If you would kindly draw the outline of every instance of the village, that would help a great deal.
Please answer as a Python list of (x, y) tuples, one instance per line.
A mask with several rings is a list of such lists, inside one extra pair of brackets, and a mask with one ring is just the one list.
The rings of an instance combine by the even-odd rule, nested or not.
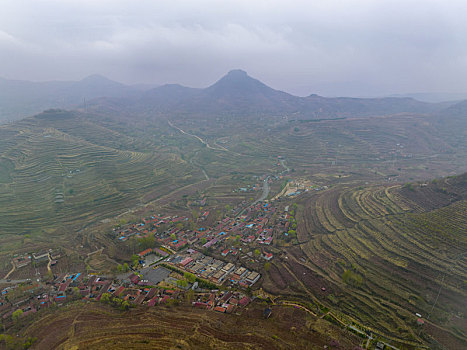
[[(120, 265), (118, 276), (108, 276), (81, 272), (53, 274), (51, 268), (60, 261), (61, 251), (52, 249), (16, 256), (12, 259), (13, 271), (31, 265), (35, 267), (47, 265), (48, 275), (16, 281), (4, 280), (5, 284), (1, 285), (0, 314), (4, 323), (15, 322), (20, 318), (52, 306), (60, 306), (75, 300), (102, 302), (124, 309), (140, 305), (151, 307), (159, 305), (172, 305), (188, 301), (193, 307), (207, 309), (223, 313), (238, 313), (253, 300), (252, 289), (261, 278), (261, 274), (248, 266), (262, 267), (274, 258), (273, 240), (290, 240), (295, 228), (293, 213), (287, 206), (281, 210), (271, 202), (260, 200), (250, 204), (242, 202), (213, 224), (207, 225), (210, 209), (206, 204), (206, 196), (193, 203), (201, 208), (205, 208), (196, 219), (197, 229), (188, 216), (153, 214), (139, 222), (119, 225), (113, 229), (112, 235), (119, 243), (151, 237), (155, 245), (133, 254), (133, 263)], [(258, 178), (265, 182), (271, 181), (267, 176)], [(254, 185), (251, 190), (258, 190), (260, 185)]]
[[(236, 215), (240, 211), (236, 208), (231, 209), (232, 215), (217, 221), (212, 226), (193, 229), (188, 223), (190, 218), (183, 216), (163, 216), (154, 214), (141, 222), (125, 225), (114, 230), (115, 239), (122, 242), (132, 238), (141, 239), (154, 236), (157, 248), (149, 248), (137, 254), (143, 266), (151, 265), (159, 259), (155, 256), (172, 255), (164, 260), (185, 272), (192, 273), (217, 285), (238, 286), (244, 288), (252, 287), (261, 277), (259, 273), (242, 266), (247, 265), (262, 266), (273, 259), (276, 250), (273, 246), (274, 239), (289, 241), (294, 238), (296, 225), (293, 215), (293, 208), (289, 213), (289, 205), (282, 212), (278, 212), (278, 207), (271, 203), (260, 201), (246, 208)], [(197, 222), (202, 224), (209, 211), (204, 211)]]
[[(181, 275), (177, 270), (160, 266), (141, 273), (130, 273), (122, 279), (78, 273), (72, 274), (62, 274), (50, 281), (45, 282), (28, 280), (23, 282), (6, 286), (0, 290), (0, 314), (4, 324), (12, 323), (23, 317), (37, 312), (41, 309), (57, 306), (61, 306), (69, 302), (81, 299), (85, 301), (91, 301), (107, 303), (117, 306), (123, 310), (139, 305), (145, 305), (150, 308), (159, 305), (174, 305), (184, 302), (191, 303), (193, 307), (212, 310), (223, 313), (241, 312), (241, 308), (247, 306), (252, 300), (246, 293), (230, 290), (222, 291), (218, 289), (209, 289), (216, 286), (198, 279), (194, 275), (188, 274)], [(151, 283), (143, 277), (146, 274), (153, 277)]]
[(262, 277), (260, 271), (281, 251), (274, 247), (274, 241), (288, 242), (295, 237), (295, 228), (294, 207), (284, 206), (277, 196), (270, 201), (266, 200), (271, 182), (282, 179), (278, 176), (264, 175), (252, 177), (257, 183), (233, 191), (246, 192), (263, 190), (263, 195), (252, 203), (245, 200), (233, 207), (227, 206), (228, 210), (223, 216), (212, 220), (216, 207), (209, 206), (207, 197), (203, 195), (190, 203), (192, 207), (200, 208), (200, 213), (196, 217), (180, 214), (164, 215), (154, 213), (139, 221), (117, 224), (110, 234), (119, 244), (126, 245), (149, 238), (150, 246), (133, 254), (131, 263), (118, 265), (118, 274), (108, 275), (81, 272), (69, 273), (61, 266), (55, 275), (52, 269), (60, 260), (62, 252), (58, 249), (51, 249), (14, 256), (11, 262), (13, 268), (11, 272), (27, 267), (37, 275), (21, 280), (9, 280), (7, 275), (1, 285), (0, 314), (4, 323), (12, 322), (42, 309), (54, 306), (60, 306), (75, 300), (102, 302), (124, 309), (140, 305), (150, 307), (161, 305), (175, 305), (182, 302), (189, 302), (193, 307), (207, 309), (223, 313), (238, 313), (254, 299), (254, 290)]

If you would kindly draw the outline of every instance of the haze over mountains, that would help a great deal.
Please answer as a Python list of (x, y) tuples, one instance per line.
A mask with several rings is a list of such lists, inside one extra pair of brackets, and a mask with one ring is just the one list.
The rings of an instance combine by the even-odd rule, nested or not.
[(63, 81), (35, 82), (16, 80), (9, 80), (0, 78), (0, 122), (3, 121), (20, 119), (30, 115), (39, 113), (44, 110), (50, 108), (69, 108), (83, 103), (84, 99), (88, 100), (100, 97), (115, 97), (130, 96), (136, 93), (142, 89), (149, 88), (146, 86), (128, 86), (108, 79), (99, 75), (91, 75), (79, 81)]
[(444, 93), (438, 92), (440, 93), (417, 93), (395, 94), (389, 97), (410, 97), (420, 101), (434, 103), (448, 101), (459, 101), (467, 99), (467, 93)]
[(436, 104), (417, 101), (412, 98), (348, 98), (344, 97), (334, 98), (328, 98), (312, 94), (307, 97), (299, 97), (274, 89), (251, 77), (243, 70), (233, 70), (212, 85), (206, 88), (190, 88), (179, 85), (170, 84), (146, 91), (136, 96), (130, 96), (126, 99), (105, 98), (93, 100), (89, 105), (94, 109), (117, 109), (131, 114), (138, 113), (170, 114), (171, 117), (177, 116), (234, 116), (239, 117), (257, 115), (269, 116), (274, 115), (283, 115), (293, 119), (321, 119), (375, 115), (393, 114), (406, 112), (413, 113), (432, 113), (445, 108), (451, 104), (441, 103)]
[(238, 116), (253, 115), (283, 115), (293, 119), (320, 119), (404, 113), (430, 113), (443, 110), (455, 102), (434, 103), (422, 102), (410, 97), (362, 98), (328, 98), (313, 94), (306, 97), (299, 97), (271, 88), (240, 70), (233, 70), (212, 85), (206, 88), (190, 88), (175, 84), (169, 84), (154, 88), (147, 85), (130, 86), (119, 83), (95, 74), (77, 82), (34, 82), (0, 79), (0, 121), (5, 121), (19, 119), (49, 108), (65, 108), (86, 107), (96, 111), (117, 108), (121, 111), (129, 113), (146, 113), (180, 115), (201, 115), (205, 116), (232, 115)]

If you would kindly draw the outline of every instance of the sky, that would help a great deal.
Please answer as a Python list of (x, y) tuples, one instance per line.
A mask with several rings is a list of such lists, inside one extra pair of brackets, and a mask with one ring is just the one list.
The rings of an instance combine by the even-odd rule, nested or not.
[(371, 96), (413, 92), (467, 92), (467, 0), (390, 0), (286, 0), (215, 0), (2, 0), (0, 15), (0, 78), (41, 81), (54, 80), (79, 80), (91, 74), (99, 74), (127, 84), (146, 83), (156, 84), (175, 83), (193, 87), (207, 87), (232, 69), (242, 69), (271, 87), (301, 96), (315, 93), (327, 96)]

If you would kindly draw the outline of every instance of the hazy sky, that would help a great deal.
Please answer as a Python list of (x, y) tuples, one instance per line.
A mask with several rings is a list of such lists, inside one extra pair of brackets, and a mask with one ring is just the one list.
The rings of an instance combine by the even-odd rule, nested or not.
[(467, 92), (467, 0), (414, 0), (378, 0), (312, 0), (302, 1), (250, 0), (218, 1), (192, 0), (0, 0), (0, 76), (12, 79), (41, 80), (77, 80), (96, 72), (123, 83), (161, 83), (175, 82), (194, 87), (208, 86), (232, 68), (241, 68), (272, 87), (301, 95), (316, 93), (327, 95), (366, 95), (429, 91), (444, 92)]

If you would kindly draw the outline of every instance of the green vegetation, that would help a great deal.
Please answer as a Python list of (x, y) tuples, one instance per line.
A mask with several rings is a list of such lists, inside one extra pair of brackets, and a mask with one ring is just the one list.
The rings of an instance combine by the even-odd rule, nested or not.
[(19, 309), (15, 311), (14, 311), (12, 315), (13, 320), (16, 322), (22, 317), (23, 313), (24, 312), (20, 309)]
[(124, 263), (123, 265), (119, 264), (118, 266), (117, 264), (117, 268), (118, 272), (127, 272), (129, 271), (129, 267), (128, 263)]
[(190, 283), (194, 283), (196, 281), (196, 277), (195, 275), (191, 273), (185, 272), (184, 274), (184, 278)]
[(18, 338), (18, 336), (14, 337), (12, 335), (8, 334), (0, 334), (0, 346), (5, 346), (7, 350), (8, 349), (27, 349), (31, 348), (33, 344), (38, 340), (34, 337)]
[[(187, 274), (186, 280), (190, 281), (190, 283), (193, 283), (193, 276), (195, 277), (195, 281), (199, 283), (198, 284), (200, 288), (209, 289), (218, 289), (219, 287), (215, 284), (204, 279), (197, 277), (196, 276), (191, 274)], [(186, 275), (184, 274), (186, 273), (171, 265), (164, 263), (160, 265), (178, 273), (182, 275)]]
[(155, 246), (155, 239), (154, 235), (148, 235), (147, 237), (143, 237), (138, 239), (138, 244), (141, 250), (144, 250), (150, 248), (154, 248)]
[(342, 279), (345, 283), (356, 286), (361, 286), (363, 281), (363, 280), (362, 276), (350, 270), (345, 270), (343, 274), (342, 275)]
[(177, 286), (184, 288), (188, 287), (188, 281), (184, 279), (180, 279), (182, 280), (177, 280)]
[(132, 305), (127, 300), (123, 300), (117, 297), (112, 297), (111, 294), (107, 293), (103, 293), (100, 300), (101, 303), (110, 305), (114, 307), (118, 308), (123, 311), (129, 309)]

